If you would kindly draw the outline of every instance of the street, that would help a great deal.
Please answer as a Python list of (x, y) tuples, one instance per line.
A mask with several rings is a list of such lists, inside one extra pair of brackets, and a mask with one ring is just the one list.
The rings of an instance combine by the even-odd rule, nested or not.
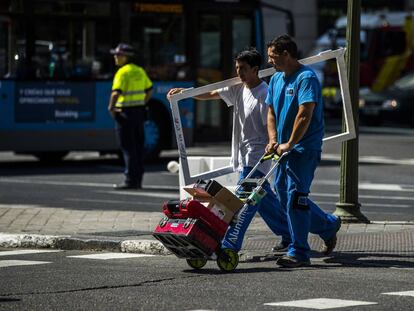
[[(148, 256), (137, 254), (67, 251), (31, 253), (17, 253), (7, 256), (8, 251), (2, 250), (0, 254), (0, 267), (2, 276), (0, 280), (0, 310), (197, 310), (292, 310), (292, 307), (272, 306), (273, 303), (293, 302), (300, 303), (303, 307), (297, 310), (311, 310), (314, 302), (301, 302), (297, 300), (314, 299), (329, 299), (318, 305), (329, 309), (347, 306), (343, 300), (350, 304), (342, 310), (412, 310), (414, 287), (412, 279), (414, 270), (413, 262), (405, 261), (404, 257), (388, 258), (383, 259), (384, 267), (366, 257), (360, 261), (341, 262), (342, 254), (338, 255), (339, 260), (316, 258), (312, 267), (292, 270), (277, 268), (274, 261), (240, 263), (235, 273), (227, 274), (220, 273), (214, 262), (208, 262), (206, 267), (199, 271), (191, 270), (182, 259), (171, 256)], [(19, 260), (26, 261), (27, 266), (1, 266), (6, 260), (10, 264), (24, 264)], [(399, 261), (400, 267), (384, 268), (388, 264), (395, 265)]]
[(99, 310), (216, 311), (255, 310), (413, 311), (414, 303), (414, 0), (339, 1), (207, 0), (142, 1), (86, 0), (1, 0), (0, 5), (0, 311)]
[[(222, 274), (214, 261), (209, 261), (202, 270), (191, 270), (184, 260), (171, 255), (166, 256), (116, 252), (48, 249), (0, 248), (0, 310), (114, 310), (293, 310), (331, 309), (356, 310), (411, 310), (414, 302), (414, 274), (412, 226), (414, 219), (414, 159), (412, 151), (414, 140), (414, 130), (405, 128), (362, 128), (360, 136), (359, 195), (362, 212), (374, 223), (368, 227), (348, 226), (344, 225), (339, 236), (337, 250), (331, 257), (324, 257), (316, 251), (322, 244), (315, 236), (310, 237), (313, 251), (311, 267), (296, 269), (280, 269), (275, 262), (275, 257), (258, 257), (254, 255), (267, 253), (276, 240), (256, 223), (246, 240), (250, 257), (243, 257), (234, 273)], [(113, 157), (100, 158), (90, 153), (75, 153), (59, 165), (42, 165), (30, 157), (15, 156), (10, 153), (0, 153), (0, 231), (7, 233), (68, 234), (95, 236), (149, 236), (160, 217), (162, 202), (179, 197), (178, 175), (166, 171), (167, 162), (177, 159), (176, 150), (163, 152), (160, 160), (148, 164), (142, 191), (113, 191), (112, 184), (122, 180), (122, 165)], [(325, 210), (333, 212), (339, 199), (340, 145), (326, 144), (321, 165), (317, 170), (311, 196)], [(229, 145), (216, 145), (212, 147), (198, 146), (189, 149), (190, 155), (229, 155)], [(144, 227), (139, 218), (155, 215)]]
[[(146, 212), (161, 212), (161, 204), (166, 200), (178, 198), (178, 175), (168, 172), (166, 168), (168, 161), (177, 159), (177, 151), (166, 151), (159, 161), (147, 165), (143, 183), (144, 189), (140, 191), (113, 191), (112, 184), (122, 181), (122, 166), (116, 158), (99, 158), (97, 154), (85, 153), (74, 154), (67, 160), (58, 165), (41, 165), (32, 157), (16, 157), (8, 153), (0, 153), (0, 206), (48, 208), (62, 208), (72, 210), (106, 210)], [(414, 130), (410, 129), (392, 128), (378, 129), (376, 133), (374, 128), (365, 128), (361, 131), (360, 144), (359, 195), (362, 211), (370, 220), (381, 221), (414, 221), (414, 156), (413, 152)], [(331, 212), (335, 211), (335, 203), (339, 202), (340, 152), (340, 144), (327, 143), (324, 148), (322, 162), (317, 171), (310, 196), (324, 209)], [(189, 149), (189, 155), (230, 155), (230, 144), (211, 147), (195, 147)]]

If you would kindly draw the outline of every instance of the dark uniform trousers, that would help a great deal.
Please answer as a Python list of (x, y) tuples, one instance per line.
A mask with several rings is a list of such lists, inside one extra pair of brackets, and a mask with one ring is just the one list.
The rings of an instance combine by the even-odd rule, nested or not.
[(117, 112), (115, 118), (117, 135), (124, 159), (125, 165), (125, 184), (136, 186), (141, 186), (142, 178), (144, 171), (143, 163), (144, 143), (144, 137), (145, 107), (130, 107), (128, 108), (123, 108), (121, 112)]

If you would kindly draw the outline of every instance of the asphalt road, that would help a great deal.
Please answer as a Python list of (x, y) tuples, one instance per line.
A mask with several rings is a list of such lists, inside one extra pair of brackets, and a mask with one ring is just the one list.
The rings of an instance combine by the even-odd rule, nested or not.
[[(240, 263), (234, 274), (222, 274), (213, 261), (200, 271), (190, 270), (185, 261), (172, 256), (114, 258), (105, 260), (71, 256), (96, 254), (91, 252), (70, 251), (28, 254), (18, 253), (8, 256), (0, 249), (0, 310), (125, 310), (293, 310), (280, 304), (302, 304), (302, 310), (311, 310), (313, 301), (299, 302), (305, 299), (325, 299), (315, 301), (333, 310), (336, 304), (352, 303), (340, 310), (411, 310), (414, 302), (413, 265), (406, 257), (393, 254), (381, 254), (380, 259), (372, 260), (377, 254), (364, 254), (361, 259), (355, 253), (340, 253), (338, 258), (314, 257), (312, 267), (295, 270), (278, 269), (273, 261)], [(144, 179), (144, 190), (115, 192), (111, 184), (122, 181), (122, 166), (115, 158), (100, 158), (90, 153), (72, 153), (66, 161), (58, 165), (42, 165), (31, 157), (17, 157), (9, 153), (0, 153), (0, 206), (60, 208), (91, 210), (159, 211), (163, 201), (178, 197), (178, 176), (165, 170), (167, 163), (177, 157), (176, 151), (164, 152), (160, 161), (147, 164), (147, 172)], [(363, 212), (370, 220), (414, 221), (414, 131), (410, 129), (370, 129), (360, 131), (359, 197)], [(328, 211), (333, 211), (339, 198), (339, 168), (340, 144), (325, 144), (322, 164), (317, 170), (312, 190), (312, 198)], [(229, 146), (216, 144), (212, 147), (191, 147), (190, 155), (229, 155)]]
[[(0, 250), (1, 265), (0, 294), (0, 310), (294, 310), (290, 307), (267, 305), (285, 303), (299, 303), (302, 307), (296, 310), (312, 310), (313, 303), (318, 302), (320, 306), (334, 310), (341, 305), (340, 310), (411, 310), (414, 302), (413, 266), (401, 262), (400, 267), (386, 268), (378, 264), (371, 264), (368, 257), (359, 262), (345, 261), (333, 258), (321, 258), (313, 260), (313, 266), (294, 270), (278, 268), (274, 261), (252, 262), (240, 263), (234, 273), (226, 274), (220, 272), (213, 261), (207, 263), (206, 267), (201, 270), (191, 270), (184, 261), (173, 256), (165, 256), (118, 258), (123, 255), (139, 256), (139, 254), (115, 253), (117, 257), (105, 260), (99, 257), (112, 254), (75, 251), (64, 251), (48, 253), (26, 254), (19, 253), (7, 256), (7, 251)], [(383, 258), (390, 261), (398, 262), (401, 258)], [(88, 255), (98, 255), (98, 259), (87, 258)], [(325, 299), (314, 301), (300, 301), (308, 299)], [(350, 303), (350, 307), (343, 307), (345, 303)], [(398, 292), (395, 296), (388, 294)], [(28, 265), (16, 266), (24, 263)]]
[[(168, 162), (177, 159), (177, 151), (164, 152), (160, 160), (146, 165), (147, 171), (144, 178), (144, 190), (116, 192), (112, 188), (112, 183), (122, 182), (122, 165), (114, 158), (99, 158), (95, 153), (72, 153), (67, 160), (59, 164), (42, 165), (31, 157), (17, 157), (10, 153), (0, 153), (0, 205), (26, 207), (32, 206), (88, 210), (160, 211), (162, 203), (169, 199), (178, 198), (178, 175), (167, 172), (166, 167)], [(387, 128), (383, 129), (363, 128), (360, 135), (359, 196), (362, 211), (369, 219), (381, 221), (414, 221), (414, 130), (410, 129)], [(324, 147), (323, 160), (315, 175), (311, 196), (321, 207), (330, 212), (335, 211), (335, 203), (339, 201), (340, 157), (341, 145), (328, 142)], [(205, 146), (190, 148), (189, 155), (228, 155), (230, 151), (229, 144), (216, 144), (212, 146)]]

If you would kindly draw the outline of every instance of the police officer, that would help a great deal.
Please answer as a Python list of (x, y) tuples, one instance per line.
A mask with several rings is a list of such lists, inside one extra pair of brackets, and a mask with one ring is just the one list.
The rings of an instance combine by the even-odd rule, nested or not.
[(120, 67), (116, 73), (113, 82), (111, 96), (109, 102), (108, 109), (112, 116), (116, 122), (116, 131), (120, 147), (122, 151), (125, 164), (125, 182), (113, 186), (116, 190), (130, 189), (140, 189), (142, 186), (143, 169), (144, 135), (145, 106), (152, 94), (152, 82), (148, 77), (144, 69), (132, 63), (131, 58), (135, 55), (133, 47), (124, 43), (120, 43), (115, 49), (110, 50), (111, 55), (113, 53), (116, 66)]

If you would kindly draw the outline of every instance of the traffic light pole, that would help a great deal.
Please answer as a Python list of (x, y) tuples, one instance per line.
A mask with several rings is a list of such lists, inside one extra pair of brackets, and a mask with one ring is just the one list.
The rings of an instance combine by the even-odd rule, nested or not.
[[(350, 93), (354, 118), (355, 118), (356, 138), (352, 140), (344, 142), (342, 145), (340, 172), (340, 200), (336, 205), (335, 215), (340, 216), (343, 222), (354, 223), (369, 223), (369, 220), (361, 213), (360, 209), (361, 205), (358, 201), (358, 169), (359, 149), (358, 145), (359, 141), (358, 118), (359, 86), (359, 72), (360, 50), (360, 20), (361, 0), (348, 0), (347, 27), (346, 39), (348, 44), (347, 49), (346, 58), (348, 70), (348, 77)], [(345, 123), (343, 119), (343, 127), (345, 130)]]

